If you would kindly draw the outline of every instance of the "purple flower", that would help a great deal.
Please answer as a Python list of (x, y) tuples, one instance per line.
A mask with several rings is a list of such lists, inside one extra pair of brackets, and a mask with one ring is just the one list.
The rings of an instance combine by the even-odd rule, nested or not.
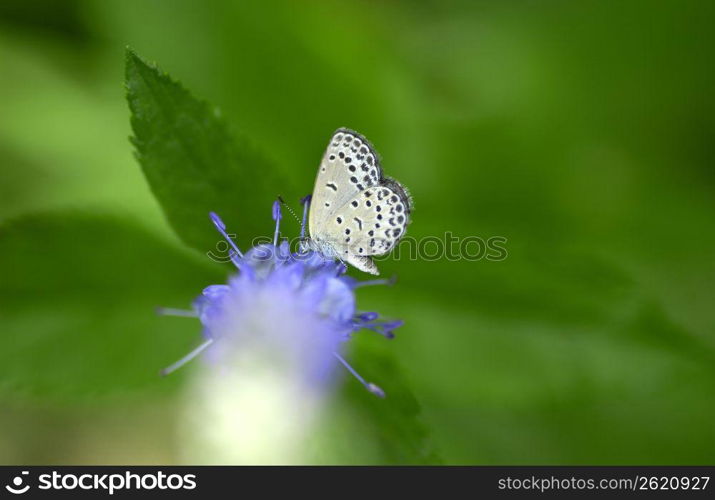
[[(203, 327), (203, 342), (186, 356), (161, 372), (167, 375), (203, 352), (218, 366), (228, 366), (240, 360), (250, 365), (245, 356), (270, 362), (298, 378), (302, 387), (318, 388), (330, 383), (336, 366), (342, 365), (373, 394), (384, 398), (383, 389), (367, 381), (341, 356), (342, 345), (361, 329), (368, 329), (390, 338), (402, 321), (383, 321), (376, 312), (357, 312), (354, 289), (363, 286), (377, 284), (391, 284), (391, 280), (359, 281), (345, 275), (346, 266), (313, 251), (291, 252), (288, 242), (280, 239), (281, 204), (277, 201), (273, 204), (273, 218), (276, 222), (273, 243), (256, 246), (243, 254), (227, 233), (225, 225), (216, 213), (211, 213), (209, 217), (230, 246), (229, 255), (238, 272), (226, 284), (208, 286), (194, 302), (192, 310), (160, 309), (162, 314), (198, 317)], [(305, 232), (305, 217), (309, 200), (304, 198), (304, 213), (301, 237)]]

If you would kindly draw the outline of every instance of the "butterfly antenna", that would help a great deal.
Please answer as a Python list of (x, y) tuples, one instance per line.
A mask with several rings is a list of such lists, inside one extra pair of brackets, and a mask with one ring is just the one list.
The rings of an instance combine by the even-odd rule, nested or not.
[(296, 214), (293, 210), (283, 199), (279, 194), (278, 199), (280, 202), (293, 216), (300, 225), (301, 221), (301, 220)]

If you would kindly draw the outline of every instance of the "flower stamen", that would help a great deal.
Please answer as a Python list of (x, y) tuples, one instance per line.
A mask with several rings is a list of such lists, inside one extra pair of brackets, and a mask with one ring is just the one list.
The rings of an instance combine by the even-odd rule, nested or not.
[(304, 207), (302, 220), (300, 233), (300, 237), (301, 241), (305, 238), (307, 222), (308, 211), (312, 197), (312, 195), (308, 195), (301, 199), (301, 203)]
[(281, 209), (281, 205), (280, 201), (276, 200), (273, 205), (272, 214), (272, 218), (276, 221), (275, 234), (274, 232), (273, 246), (277, 247), (278, 243), (280, 223), (282, 216)]
[(225, 224), (219, 216), (215, 212), (210, 212), (210, 217), (213, 223), (217, 229), (222, 235), (228, 244), (232, 247), (233, 251), (229, 251), (229, 256), (236, 267), (240, 269), (238, 258), (244, 258), (242, 253), (233, 240), (227, 233)]
[(385, 393), (380, 387), (373, 383), (366, 381), (345, 359), (336, 352), (333, 352), (333, 354), (344, 367), (365, 387), (368, 391), (377, 396), (383, 398), (385, 397)]
[(174, 363), (165, 368), (160, 371), (160, 376), (165, 376), (175, 371), (180, 368), (187, 363), (200, 354), (215, 341), (213, 338), (209, 338), (202, 343), (186, 355)]
[(397, 281), (397, 277), (398, 276), (394, 275), (387, 279), (379, 279), (363, 281), (356, 281), (353, 286), (355, 288), (359, 288), (367, 286), (371, 286), (382, 285), (390, 286), (394, 285)]
[(187, 317), (194, 318), (198, 318), (198, 313), (193, 310), (182, 309), (162, 307), (156, 307), (156, 314), (164, 316)]

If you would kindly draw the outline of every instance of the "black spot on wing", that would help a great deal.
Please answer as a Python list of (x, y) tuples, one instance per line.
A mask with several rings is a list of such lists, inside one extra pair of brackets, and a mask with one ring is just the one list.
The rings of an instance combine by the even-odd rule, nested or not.
[[(404, 207), (405, 213), (409, 215), (412, 209), (412, 203), (409, 194), (405, 188), (400, 183), (393, 179), (389, 178), (383, 178), (380, 182), (381, 185), (386, 187), (396, 194), (399, 199), (393, 199), (391, 196), (391, 201), (394, 203), (401, 202)], [(397, 210), (401, 212), (401, 209)]]

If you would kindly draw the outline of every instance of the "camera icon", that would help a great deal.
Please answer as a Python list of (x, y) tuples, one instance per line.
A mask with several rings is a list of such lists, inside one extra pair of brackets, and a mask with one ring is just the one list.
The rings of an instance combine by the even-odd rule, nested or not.
[(30, 471), (22, 471), (21, 474), (13, 478), (10, 485), (6, 485), (5, 488), (10, 492), (14, 494), (23, 494), (30, 489), (30, 485), (22, 486), (23, 482), (23, 476), (28, 475)]

